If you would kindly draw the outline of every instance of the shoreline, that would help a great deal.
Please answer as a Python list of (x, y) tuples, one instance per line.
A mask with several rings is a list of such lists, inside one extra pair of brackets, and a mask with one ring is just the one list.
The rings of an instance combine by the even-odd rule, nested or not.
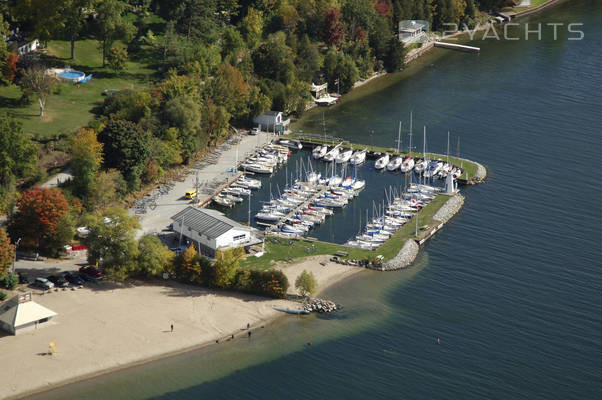
[[(5, 362), (15, 365), (14, 370), (0, 379), (0, 398), (19, 399), (49, 391), (75, 383), (205, 348), (213, 344), (226, 344), (234, 334), (236, 341), (247, 337), (246, 331), (254, 332), (269, 328), (272, 324), (287, 314), (274, 310), (273, 307), (299, 308), (300, 302), (282, 299), (270, 299), (228, 291), (212, 290), (171, 282), (166, 285), (149, 282), (126, 288), (98, 290), (81, 289), (42, 296), (35, 296), (34, 300), (48, 306), (58, 312), (57, 322), (44, 328), (17, 336), (6, 336), (0, 339), (0, 351), (5, 351)], [(211, 321), (216, 316), (200, 314), (201, 322), (194, 327), (187, 321), (175, 320), (174, 337), (162, 334), (168, 331), (144, 333), (148, 326), (144, 326), (136, 331), (136, 325), (149, 324), (149, 316), (132, 314), (132, 310), (139, 309), (140, 305), (131, 306), (128, 302), (133, 296), (148, 301), (151, 297), (157, 303), (151, 311), (152, 315), (169, 313), (174, 304), (187, 314), (186, 296), (204, 295), (205, 307), (213, 309), (213, 303), (225, 310), (216, 309), (214, 313), (230, 315), (226, 320)], [(326, 256), (315, 256), (299, 260), (293, 264), (281, 263), (275, 266), (285, 272), (290, 281), (289, 294), (295, 294), (294, 283), (295, 276), (305, 269), (314, 273), (318, 282), (317, 294), (321, 294), (330, 288), (361, 272), (362, 268), (338, 265), (327, 260)], [(105, 315), (96, 314), (88, 321), (64, 319), (70, 315), (85, 313), (91, 302), (104, 303), (99, 294), (109, 297), (115, 302), (126, 304), (124, 313), (136, 316), (126, 318), (128, 322), (122, 323), (111, 314), (115, 310), (104, 311)], [(98, 333), (114, 341), (126, 341), (117, 343), (115, 347), (124, 346), (124, 351), (98, 351), (102, 343), (86, 349), (88, 332)], [(56, 342), (59, 349), (58, 355), (39, 357), (45, 353), (34, 353), (46, 348), (48, 341)], [(208, 335), (198, 331), (199, 326), (211, 325), (218, 330)], [(127, 334), (119, 336), (111, 326), (119, 326)], [(20, 390), (19, 386), (33, 383), (39, 383), (36, 387)], [(33, 349), (29, 355), (16, 350), (23, 348)], [(173, 288), (189, 293), (165, 293)], [(68, 305), (65, 310), (58, 309), (56, 304)], [(55, 305), (49, 305), (49, 297), (54, 300)], [(250, 329), (246, 328), (246, 321), (251, 323)], [(171, 338), (178, 339), (166, 344)], [(325, 267), (319, 262), (327, 261)], [(69, 303), (79, 303), (75, 307)]]

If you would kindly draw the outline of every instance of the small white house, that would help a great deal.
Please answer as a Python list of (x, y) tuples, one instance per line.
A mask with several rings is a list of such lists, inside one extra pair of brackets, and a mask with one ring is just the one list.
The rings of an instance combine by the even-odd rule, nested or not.
[(17, 295), (0, 305), (0, 328), (14, 335), (17, 335), (24, 332), (35, 329), (51, 320), (57, 314), (51, 310), (33, 301), (31, 292)]
[(260, 126), (261, 130), (267, 131), (284, 130), (290, 123), (290, 119), (284, 119), (283, 112), (279, 111), (267, 111), (262, 114), (255, 117), (253, 121), (256, 125)]
[(241, 224), (228, 218), (222, 213), (216, 210), (195, 208), (190, 206), (170, 218), (173, 220), (172, 228), (177, 234), (193, 242), (196, 246), (200, 253), (211, 258), (215, 257), (216, 251), (221, 248), (238, 247), (244, 246), (246, 248), (253, 245), (261, 243), (263, 240), (258, 234), (256, 229)]
[(25, 55), (29, 53), (37, 50), (40, 46), (39, 39), (32, 40), (33, 41), (22, 46), (17, 49), (18, 55), (21, 56)]
[(399, 24), (399, 40), (406, 46), (413, 43), (419, 43), (423, 42), (428, 41), (428, 35), (423, 31), (429, 27), (421, 21), (401, 21)]

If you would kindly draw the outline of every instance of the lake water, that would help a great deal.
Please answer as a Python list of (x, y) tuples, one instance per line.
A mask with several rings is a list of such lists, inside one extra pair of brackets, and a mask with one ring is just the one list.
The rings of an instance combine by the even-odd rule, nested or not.
[[(363, 87), (340, 105), (324, 112), (328, 133), (363, 142), (392, 146), (399, 119), (407, 121), (410, 110), (414, 110), (414, 127), (427, 126), (429, 151), (444, 152), (448, 129), (455, 141), (460, 136), (462, 155), (488, 165), (489, 177), (485, 184), (465, 189), (466, 202), (462, 211), (424, 247), (416, 263), (408, 270), (390, 273), (365, 272), (326, 292), (346, 309), (331, 316), (285, 317), (256, 332), (251, 340), (241, 339), (89, 380), (42, 394), (35, 398), (124, 399), (284, 399), (391, 399), (599, 399), (602, 395), (602, 245), (602, 192), (599, 175), (602, 146), (602, 53), (602, 2), (576, 0), (520, 22), (583, 23), (584, 41), (569, 41), (566, 33), (554, 41), (548, 32), (542, 41), (479, 41), (480, 55), (438, 50), (405, 73), (373, 85), (381, 91)], [(321, 132), (322, 110), (308, 114), (298, 129)]]

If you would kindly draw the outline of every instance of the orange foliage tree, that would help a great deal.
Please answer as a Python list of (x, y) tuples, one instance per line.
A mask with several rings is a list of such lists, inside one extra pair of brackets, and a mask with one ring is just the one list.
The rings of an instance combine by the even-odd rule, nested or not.
[(22, 238), (22, 247), (46, 249), (48, 245), (55, 242), (55, 237), (68, 215), (69, 207), (68, 203), (60, 190), (56, 189), (38, 188), (34, 188), (23, 193), (19, 199), (17, 205), (18, 211), (13, 217), (10, 225), (12, 236)]
[(16, 76), (18, 69), (17, 63), (18, 63), (19, 58), (17, 54), (13, 53), (9, 53), (6, 59), (5, 64), (5, 77), (9, 82), (13, 82)]
[(14, 258), (15, 246), (11, 243), (9, 238), (4, 229), (0, 227), (0, 280), (9, 272), (13, 262)]

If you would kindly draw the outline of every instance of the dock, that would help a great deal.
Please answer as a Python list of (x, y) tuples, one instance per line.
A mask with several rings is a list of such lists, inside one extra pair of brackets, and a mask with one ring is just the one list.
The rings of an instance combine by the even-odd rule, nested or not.
[(435, 47), (447, 48), (448, 49), (464, 51), (475, 52), (479, 52), (481, 48), (477, 47), (464, 45), (452, 43), (437, 41), (434, 44)]

